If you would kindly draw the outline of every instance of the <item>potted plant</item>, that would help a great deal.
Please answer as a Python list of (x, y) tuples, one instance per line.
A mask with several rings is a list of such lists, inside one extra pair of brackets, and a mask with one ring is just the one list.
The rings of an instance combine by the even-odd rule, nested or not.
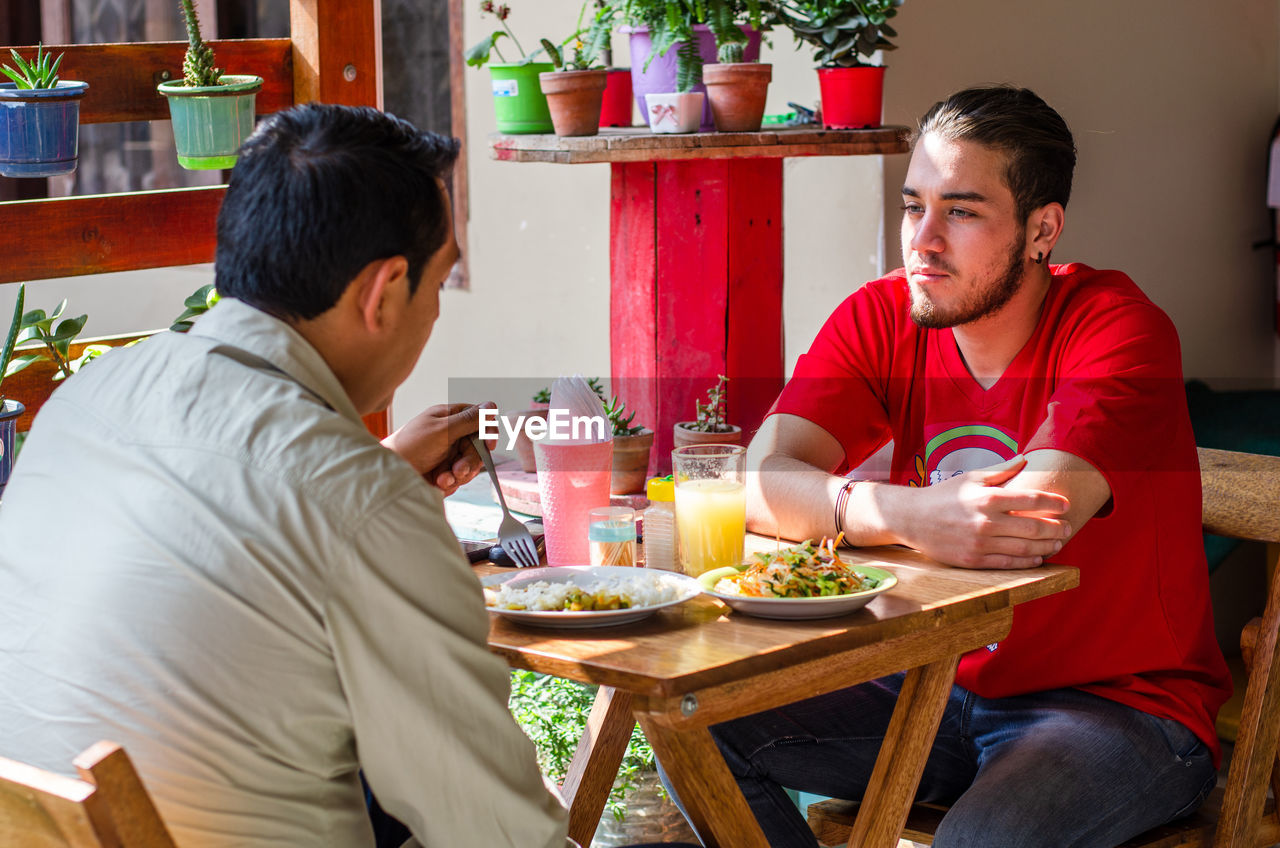
[(726, 385), (729, 379), (724, 375), (719, 375), (717, 382), (707, 393), (707, 402), (695, 401), (695, 419), (691, 421), (679, 422), (674, 425), (673, 434), (674, 447), (679, 447), (690, 444), (714, 443), (719, 444), (741, 444), (741, 427), (726, 423)]
[(179, 165), (190, 170), (224, 169), (234, 166), (241, 143), (253, 132), (256, 96), (263, 83), (262, 77), (251, 75), (227, 75), (214, 65), (214, 50), (202, 39), (198, 19), (191, 0), (179, 0), (188, 36), (188, 47), (184, 59), (182, 80), (159, 83), (158, 90), (168, 100)]
[(598, 10), (590, 28), (584, 32), (582, 25), (582, 19), (587, 7), (585, 2), (581, 9), (574, 34), (565, 42), (572, 45), (574, 55), (570, 61), (564, 58), (560, 47), (545, 39), (541, 42), (555, 70), (541, 73), (539, 79), (541, 89), (546, 97), (555, 133), (559, 136), (583, 136), (596, 135), (599, 129), (603, 95), (608, 82), (608, 70), (598, 63), (608, 37), (611, 13), (604, 9)]
[(604, 406), (605, 415), (610, 423), (613, 437), (613, 454), (610, 494), (630, 494), (644, 491), (654, 434), (652, 430), (639, 425), (631, 426), (635, 416), (634, 410), (624, 418), (625, 406), (615, 394)]
[(64, 54), (54, 59), (51, 53), (45, 52), (41, 43), (33, 60), (28, 62), (14, 49), (10, 50), (15, 65), (0, 66), (0, 70), (10, 81), (0, 83), (0, 175), (8, 177), (46, 177), (66, 174), (75, 170), (78, 157), (79, 102), (87, 93), (88, 83), (82, 81), (62, 80), (56, 75)]
[[(613, 6), (630, 37), (633, 89), (636, 101), (653, 131), (671, 131), (671, 119), (681, 115), (686, 122), (695, 93), (703, 94), (702, 67), (716, 61), (717, 45), (739, 40), (746, 43), (745, 57), (750, 61), (758, 58), (764, 7), (762, 0), (606, 0)], [(692, 129), (711, 130), (714, 124), (704, 97), (700, 120)], [(650, 104), (648, 95), (668, 95), (683, 94), (686, 98), (660, 97)]]
[[(517, 722), (534, 743), (540, 767), (548, 779), (562, 784), (587, 723), (597, 687), (523, 670), (512, 670), (509, 706)], [(607, 815), (601, 818), (593, 845), (618, 845), (644, 842), (695, 841), (694, 835), (658, 780), (654, 754), (640, 727), (634, 726), (618, 775), (606, 804)]]
[(864, 64), (858, 57), (870, 57), (878, 50), (886, 51), (897, 48), (886, 37), (896, 37), (897, 33), (886, 21), (895, 16), (903, 0), (778, 0), (777, 11), (779, 18), (793, 33), (798, 42), (807, 42), (815, 48), (814, 58), (817, 63), (824, 126), (828, 128), (860, 128), (881, 126), (884, 67)]
[[(467, 64), (474, 67), (489, 66), (498, 132), (509, 134), (550, 133), (553, 127), (547, 101), (539, 85), (539, 75), (555, 69), (551, 61), (534, 61), (543, 51), (542, 46), (528, 55), (506, 22), (511, 10), (508, 4), (495, 5), (494, 0), (482, 0), (480, 7), (482, 13), (495, 15), (501, 27), (467, 50), (464, 55)], [(499, 39), (508, 37), (522, 56), (519, 62), (508, 62), (498, 46)], [(490, 59), (495, 53), (500, 61), (491, 63)]]
[(765, 109), (768, 88), (772, 75), (772, 65), (744, 61), (744, 43), (735, 41), (720, 45), (717, 63), (704, 66), (704, 80), (716, 129), (721, 132), (754, 132), (760, 129)]

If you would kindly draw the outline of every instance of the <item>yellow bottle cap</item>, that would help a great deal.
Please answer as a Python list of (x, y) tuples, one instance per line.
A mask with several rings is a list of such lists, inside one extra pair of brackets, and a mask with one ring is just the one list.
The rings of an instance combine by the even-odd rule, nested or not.
[(675, 502), (675, 483), (672, 474), (665, 477), (656, 477), (648, 480), (646, 487), (647, 498), (651, 501)]

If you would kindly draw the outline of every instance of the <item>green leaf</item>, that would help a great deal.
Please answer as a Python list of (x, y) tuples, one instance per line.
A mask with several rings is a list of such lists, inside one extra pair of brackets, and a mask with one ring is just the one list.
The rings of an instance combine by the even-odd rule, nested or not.
[(61, 322), (53, 336), (54, 340), (58, 341), (74, 339), (77, 334), (82, 330), (88, 319), (87, 314), (71, 319), (67, 319)]
[(2, 380), (7, 370), (17, 343), (17, 338), (21, 329), (21, 319), (24, 305), (25, 293), (25, 283), (19, 285), (13, 314), (3, 349), (0, 352), (0, 380)]
[(46, 319), (46, 314), (43, 310), (37, 309), (28, 312), (23, 315), (21, 322), (24, 327), (32, 326)]
[(67, 299), (64, 298), (58, 305), (49, 317), (52, 319), (57, 319), (62, 315), (65, 310), (68, 303)]
[(26, 354), (12, 359), (5, 371), (4, 377), (8, 377), (21, 371), (36, 362), (49, 361), (48, 357), (42, 354)]
[(494, 48), (498, 39), (506, 35), (501, 31), (495, 31), (489, 36), (466, 50), (464, 56), (467, 66), (480, 67), (489, 61), (491, 52)]

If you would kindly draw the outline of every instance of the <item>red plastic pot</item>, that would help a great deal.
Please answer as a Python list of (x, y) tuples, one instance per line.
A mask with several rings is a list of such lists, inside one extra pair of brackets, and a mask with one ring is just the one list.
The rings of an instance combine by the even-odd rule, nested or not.
[(880, 65), (859, 67), (817, 68), (820, 89), (824, 127), (832, 129), (856, 129), (882, 126), (883, 83), (885, 68)]
[(631, 72), (629, 68), (609, 69), (604, 93), (599, 125), (601, 127), (632, 127), (632, 91)]

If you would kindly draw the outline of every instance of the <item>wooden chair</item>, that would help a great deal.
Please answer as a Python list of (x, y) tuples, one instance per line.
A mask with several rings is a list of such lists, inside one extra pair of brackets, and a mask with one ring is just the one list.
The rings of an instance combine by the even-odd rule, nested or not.
[[(1121, 848), (1258, 848), (1280, 842), (1280, 818), (1276, 811), (1275, 798), (1280, 796), (1280, 761), (1277, 757), (1280, 725), (1280, 580), (1272, 579), (1263, 616), (1250, 621), (1242, 631), (1241, 644), (1247, 670), (1247, 682), (1239, 727), (1224, 787), (1215, 790), (1196, 814), (1156, 828), (1125, 842)], [(1208, 533), (1268, 543), (1268, 560), (1273, 568), (1280, 548), (1280, 457), (1198, 448), (1203, 494), (1203, 527)], [(826, 845), (846, 844), (857, 809), (855, 801), (827, 800), (808, 806), (809, 824), (819, 841)], [(905, 823), (902, 838), (929, 845), (946, 807), (917, 803)]]
[(28, 848), (176, 848), (124, 749), (112, 742), (102, 740), (86, 750), (72, 761), (80, 775), (79, 779), (52, 773), (18, 762), (0, 758), (0, 844)]

